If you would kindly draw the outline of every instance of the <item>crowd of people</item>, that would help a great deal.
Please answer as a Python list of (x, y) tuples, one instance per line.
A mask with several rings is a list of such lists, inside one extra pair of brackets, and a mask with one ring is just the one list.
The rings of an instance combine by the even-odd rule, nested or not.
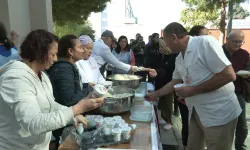
[[(165, 27), (162, 38), (157, 32), (150, 35), (147, 45), (140, 33), (136, 34), (135, 40), (130, 40), (122, 34), (117, 40), (114, 36), (112, 31), (107, 30), (102, 33), (101, 38), (95, 41), (87, 35), (76, 36), (71, 34), (65, 35), (59, 39), (56, 35), (44, 30), (34, 30), (29, 33), (18, 49), (16, 45), (18, 34), (14, 31), (9, 35), (13, 38), (9, 39), (4, 25), (0, 22), (0, 134), (0, 147), (7, 149), (48, 149), (52, 133), (55, 138), (58, 147), (61, 134), (65, 126), (81, 123), (86, 126), (87, 122), (83, 114), (96, 108), (103, 104), (105, 98), (92, 98), (91, 88), (96, 84), (104, 84), (106, 76), (113, 74), (129, 74), (134, 73), (142, 77), (142, 81), (152, 82), (155, 86), (156, 91), (145, 96), (149, 100), (159, 97), (158, 105), (163, 119), (158, 122), (163, 125), (163, 130), (171, 130), (172, 124), (173, 104), (179, 107), (182, 121), (182, 141), (186, 150), (203, 150), (205, 142), (208, 150), (231, 150), (235, 138), (235, 150), (246, 150), (245, 141), (248, 133), (245, 108), (247, 90), (243, 83), (249, 81), (249, 77), (236, 76), (235, 72), (245, 69), (249, 62), (249, 53), (241, 47), (244, 42), (244, 33), (239, 30), (233, 30), (227, 37), (227, 41), (222, 47), (214, 37), (208, 35), (208, 30), (203, 26), (195, 26), (188, 32), (181, 24), (174, 22)], [(178, 83), (184, 84), (179, 88), (173, 88)], [(140, 66), (144, 66), (144, 71), (138, 72)]]

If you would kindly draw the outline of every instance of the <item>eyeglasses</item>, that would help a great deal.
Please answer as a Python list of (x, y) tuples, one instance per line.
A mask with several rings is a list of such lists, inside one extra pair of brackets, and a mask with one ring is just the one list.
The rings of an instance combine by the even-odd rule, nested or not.
[(245, 42), (246, 41), (236, 40), (231, 40), (233, 44), (238, 44), (243, 45)]

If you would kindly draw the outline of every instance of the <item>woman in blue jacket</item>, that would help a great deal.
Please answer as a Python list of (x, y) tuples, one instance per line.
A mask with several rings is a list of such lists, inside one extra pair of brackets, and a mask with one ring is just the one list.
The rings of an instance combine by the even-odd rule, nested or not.
[(0, 22), (0, 67), (7, 63), (11, 60), (18, 60), (19, 58), (19, 56), (18, 51), (13, 48), (11, 47), (13, 47), (12, 42), (8, 39), (7, 34), (6, 28), (5, 28), (4, 24)]

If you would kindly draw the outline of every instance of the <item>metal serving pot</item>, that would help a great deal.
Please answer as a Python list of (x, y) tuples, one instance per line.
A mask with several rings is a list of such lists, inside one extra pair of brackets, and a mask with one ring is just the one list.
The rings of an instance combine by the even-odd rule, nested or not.
[(133, 89), (137, 89), (140, 85), (142, 78), (143, 77), (136, 75), (122, 74), (118, 74), (116, 75), (127, 76), (137, 76), (138, 78), (138, 79), (122, 80), (114, 80), (113, 78), (116, 74), (112, 75), (111, 75), (107, 77), (107, 80), (112, 81), (114, 86), (123, 86), (128, 87)]
[(134, 98), (135, 90), (127, 87), (121, 86), (113, 86), (113, 94), (120, 94), (127, 93), (131, 93), (132, 96), (125, 97), (121, 98), (106, 98), (104, 102), (103, 106), (99, 107), (99, 112), (103, 114), (111, 114), (111, 115), (123, 113), (129, 111), (131, 111), (130, 110), (134, 104)]

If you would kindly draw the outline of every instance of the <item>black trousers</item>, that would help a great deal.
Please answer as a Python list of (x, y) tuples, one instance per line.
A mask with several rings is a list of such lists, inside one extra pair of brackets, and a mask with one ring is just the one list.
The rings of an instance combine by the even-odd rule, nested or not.
[(188, 117), (188, 112), (189, 114), (187, 106), (179, 102), (178, 103), (178, 104), (180, 111), (182, 122), (182, 132), (181, 130), (182, 134), (182, 142), (184, 146), (187, 146), (188, 136), (188, 132), (189, 134), (188, 129), (189, 120)]
[(238, 150), (247, 150), (247, 147), (246, 142), (245, 144), (248, 134), (248, 128), (246, 116), (246, 104), (244, 96), (242, 94), (236, 93), (238, 100), (242, 110), (241, 114), (238, 116), (238, 120), (235, 134), (235, 149)]
[(178, 112), (178, 105), (179, 107), (178, 101), (175, 97), (174, 100), (174, 112)]

